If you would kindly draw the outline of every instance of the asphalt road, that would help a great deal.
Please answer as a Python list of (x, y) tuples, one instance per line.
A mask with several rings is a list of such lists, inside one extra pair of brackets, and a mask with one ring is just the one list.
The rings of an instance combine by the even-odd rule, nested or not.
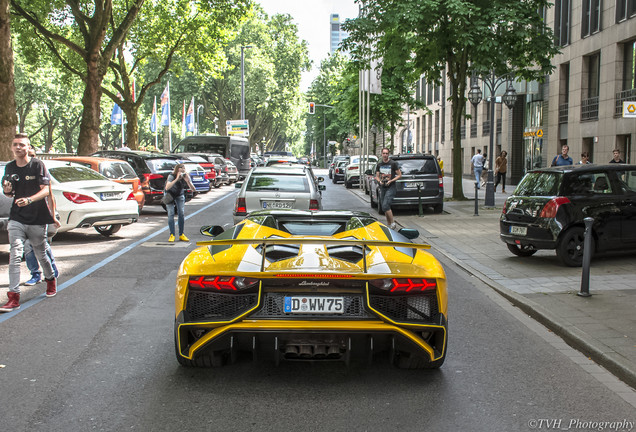
[[(234, 189), (225, 188), (194, 200), (187, 208), (186, 233), (193, 243), (166, 244), (165, 218), (161, 212), (149, 210), (143, 216), (144, 223), (124, 228), (110, 241), (93, 236), (88, 232), (70, 233), (55, 240), (54, 251), (63, 271), (60, 293), (53, 299), (42, 299), (43, 284), (37, 285), (30, 295), (33, 299), (16, 314), (0, 317), (0, 429), (10, 431), (124, 431), (269, 431), (292, 430), (328, 431), (526, 431), (538, 429), (601, 430), (593, 422), (636, 422), (634, 409), (598, 379), (599, 370), (553, 335), (522, 314), (463, 271), (444, 261), (449, 283), (449, 348), (445, 365), (438, 371), (403, 371), (381, 361), (372, 365), (331, 363), (283, 363), (277, 367), (269, 363), (242, 362), (219, 369), (188, 369), (179, 366), (173, 353), (173, 286), (178, 264), (194, 246), (200, 225), (230, 223)], [(325, 208), (369, 209), (364, 201), (326, 179), (327, 190), (323, 194)], [(6, 272), (6, 252), (0, 252), (0, 272)], [(77, 243), (82, 236), (91, 236), (92, 242)]]

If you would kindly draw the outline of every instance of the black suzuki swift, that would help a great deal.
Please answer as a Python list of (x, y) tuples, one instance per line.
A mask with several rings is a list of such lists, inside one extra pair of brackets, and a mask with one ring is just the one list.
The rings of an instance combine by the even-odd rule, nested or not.
[(580, 266), (583, 258), (584, 232), (584, 218), (593, 217), (592, 236), (593, 253), (621, 249), (636, 249), (636, 165), (616, 164), (599, 165), (589, 164), (538, 169), (526, 174), (513, 193), (506, 201), (500, 219), (500, 239), (505, 242), (512, 253), (518, 256), (530, 256), (540, 249), (555, 249), (558, 258), (567, 266)]

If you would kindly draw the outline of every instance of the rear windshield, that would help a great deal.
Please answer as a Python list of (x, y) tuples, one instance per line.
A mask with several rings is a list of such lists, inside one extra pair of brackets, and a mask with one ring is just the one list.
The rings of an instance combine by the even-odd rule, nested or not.
[(146, 163), (152, 172), (165, 171), (173, 171), (175, 166), (178, 164), (177, 160), (171, 159), (165, 159), (157, 158), (155, 159), (146, 159)]
[(205, 158), (201, 156), (191, 155), (192, 156), (187, 156), (188, 159), (195, 162), (201, 162), (208, 163), (208, 160)]
[(398, 165), (403, 175), (430, 174), (437, 174), (437, 161), (433, 159), (427, 158), (425, 159), (407, 159), (397, 160)]
[(562, 173), (534, 172), (530, 172), (524, 176), (514, 192), (515, 195), (528, 196), (553, 196), (557, 195), (562, 178)]
[(246, 187), (246, 191), (273, 191), (296, 192), (310, 192), (309, 185), (306, 175), (263, 174), (253, 174), (250, 178)]
[(102, 175), (92, 169), (79, 166), (66, 166), (62, 167), (49, 168), (50, 175), (56, 180), (61, 183), (78, 181), (97, 180), (106, 180)]
[(133, 169), (128, 163), (120, 162), (102, 162), (99, 167), (101, 174), (110, 179), (132, 179), (138, 177)]

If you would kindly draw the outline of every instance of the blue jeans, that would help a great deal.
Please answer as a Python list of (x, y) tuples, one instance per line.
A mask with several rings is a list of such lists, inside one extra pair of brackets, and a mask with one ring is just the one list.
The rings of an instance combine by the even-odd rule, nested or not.
[(477, 184), (477, 188), (480, 188), (481, 182), (481, 176), (483, 169), (483, 167), (474, 167), (474, 173)]
[[(36, 278), (41, 279), (41, 273), (39, 265), (32, 246), (31, 245), (29, 240), (27, 240), (24, 245), (24, 252), (25, 260), (27, 267), (31, 274), (32, 278)], [(45, 243), (45, 251), (48, 258), (51, 263), (55, 275), (59, 274), (56, 265), (55, 260), (50, 247), (48, 240)]]
[(179, 235), (183, 234), (184, 230), (185, 216), (184, 217), (185, 201), (185, 195), (182, 194), (175, 198), (173, 204), (167, 205), (168, 223), (170, 234), (175, 235), (175, 225), (174, 221), (175, 211), (175, 207), (178, 215), (178, 221)]

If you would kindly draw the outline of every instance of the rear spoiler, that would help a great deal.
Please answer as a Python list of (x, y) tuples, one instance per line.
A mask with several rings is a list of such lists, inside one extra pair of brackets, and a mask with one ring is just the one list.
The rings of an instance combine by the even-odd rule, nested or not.
[[(324, 245), (361, 246), (363, 251), (363, 260), (364, 272), (367, 273), (366, 246), (383, 247), (399, 247), (415, 249), (429, 249), (432, 247), (427, 244), (421, 244), (406, 242), (400, 242), (384, 240), (350, 239), (333, 239), (313, 238), (309, 238), (274, 238), (252, 239), (229, 239), (215, 240), (196, 242), (197, 246), (213, 246), (236, 245), (261, 245), (263, 248), (268, 245), (286, 245), (309, 244)], [(265, 267), (265, 255), (263, 252), (261, 264), (261, 272), (263, 272)]]

